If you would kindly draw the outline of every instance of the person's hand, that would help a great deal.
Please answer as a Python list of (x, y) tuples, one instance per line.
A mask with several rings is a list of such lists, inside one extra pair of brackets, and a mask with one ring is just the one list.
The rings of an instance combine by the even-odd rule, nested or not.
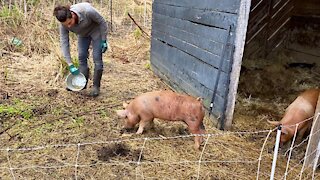
[(79, 73), (78, 67), (77, 69), (73, 64), (69, 66), (69, 70), (71, 74), (76, 75), (80, 74)]
[(102, 53), (105, 53), (106, 52), (108, 48), (108, 44), (106, 40), (102, 40), (101, 43), (101, 49)]

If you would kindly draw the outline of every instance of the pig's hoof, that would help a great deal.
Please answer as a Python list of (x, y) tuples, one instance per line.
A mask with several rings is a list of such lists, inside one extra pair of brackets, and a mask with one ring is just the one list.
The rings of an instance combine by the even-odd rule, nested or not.
[(138, 131), (137, 130), (136, 134), (142, 134), (144, 129), (143, 127), (139, 126)]
[(200, 144), (196, 143), (194, 146), (194, 149), (199, 150), (200, 150)]

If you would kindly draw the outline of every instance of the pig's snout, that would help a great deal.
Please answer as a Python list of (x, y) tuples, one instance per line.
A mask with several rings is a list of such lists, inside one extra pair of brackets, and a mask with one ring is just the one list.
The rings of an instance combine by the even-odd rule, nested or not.
[(120, 118), (126, 118), (127, 116), (127, 110), (117, 110), (116, 113)]

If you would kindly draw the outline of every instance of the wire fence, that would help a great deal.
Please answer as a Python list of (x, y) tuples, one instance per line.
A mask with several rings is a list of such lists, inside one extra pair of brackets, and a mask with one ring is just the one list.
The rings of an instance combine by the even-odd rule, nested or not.
[[(0, 147), (0, 171), (7, 171), (1, 175), (5, 178), (18, 179), (24, 177), (23, 170), (46, 170), (47, 173), (54, 169), (68, 169), (69, 173), (67, 177), (72, 175), (74, 179), (84, 178), (82, 173), (83, 169), (101, 166), (107, 169), (117, 166), (125, 167), (134, 170), (135, 174), (127, 174), (127, 178), (145, 179), (146, 177), (151, 178), (160, 178), (157, 176), (144, 176), (149, 166), (182, 165), (181, 171), (187, 165), (195, 166), (193, 174), (196, 179), (203, 179), (202, 175), (208, 164), (216, 164), (221, 167), (226, 164), (230, 167), (239, 164), (245, 166), (254, 165), (256, 168), (256, 179), (263, 179), (271, 177), (266, 172), (271, 171), (260, 168), (263, 163), (272, 152), (267, 153), (266, 144), (271, 141), (272, 134), (276, 129), (248, 132), (223, 132), (211, 134), (203, 134), (199, 135), (195, 134), (167, 137), (161, 136), (157, 137), (127, 138), (102, 141), (67, 144), (53, 144), (31, 147), (21, 147), (17, 148), (5, 147)], [(209, 146), (218, 146), (214, 139), (220, 139), (232, 135), (240, 136), (249, 135), (264, 135), (264, 141), (258, 156), (254, 157), (247, 156), (235, 157), (228, 159), (220, 159), (209, 158), (213, 155)], [(182, 157), (178, 161), (173, 158), (166, 158), (161, 160), (157, 157), (147, 156), (150, 151), (148, 146), (152, 146), (152, 141), (166, 141), (166, 144), (173, 144), (177, 141), (188, 141), (187, 139), (196, 136), (203, 136), (205, 139), (202, 149), (199, 153), (199, 157), (192, 160), (187, 160)], [(292, 174), (295, 170), (294, 177), (297, 179), (317, 179), (320, 175), (313, 167), (312, 172), (306, 168), (302, 167), (302, 163), (307, 156), (300, 159), (298, 163), (292, 162), (292, 152), (306, 145), (307, 139), (294, 146), (296, 137), (295, 133), (291, 146), (286, 153), (286, 167), (284, 172), (279, 179), (287, 179), (289, 174)], [(136, 156), (135, 160), (121, 159), (121, 152), (117, 152), (116, 156), (112, 160), (104, 161), (87, 151), (93, 151), (92, 146), (101, 146), (131, 143), (136, 144), (137, 148)], [(235, 151), (233, 146), (228, 147), (220, 145), (224, 152)], [(65, 153), (70, 151), (74, 152), (74, 157), (62, 157)], [(316, 153), (320, 150), (314, 150), (310, 155)], [(52, 154), (61, 158), (54, 159)], [(320, 132), (318, 129), (313, 135)], [(276, 169), (279, 176), (280, 171)], [(159, 149), (159, 153), (164, 150)], [(92, 159), (89, 163), (87, 159)], [(171, 178), (163, 176), (162, 178)], [(92, 158), (95, 158), (93, 163)], [(245, 180), (245, 177), (240, 178)], [(297, 171), (300, 167), (302, 169)]]

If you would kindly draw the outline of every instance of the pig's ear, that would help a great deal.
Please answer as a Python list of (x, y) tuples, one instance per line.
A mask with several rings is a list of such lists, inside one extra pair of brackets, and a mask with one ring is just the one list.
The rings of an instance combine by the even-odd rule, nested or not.
[(123, 106), (125, 109), (128, 105), (128, 103), (124, 102), (123, 101)]
[(197, 97), (197, 99), (195, 100), (202, 102), (203, 102), (203, 98), (201, 97)]
[(268, 122), (269, 123), (273, 125), (277, 126), (281, 124), (280, 121), (271, 121), (267, 120)]
[(122, 118), (126, 118), (127, 116), (127, 110), (117, 110), (116, 112), (119, 117)]

